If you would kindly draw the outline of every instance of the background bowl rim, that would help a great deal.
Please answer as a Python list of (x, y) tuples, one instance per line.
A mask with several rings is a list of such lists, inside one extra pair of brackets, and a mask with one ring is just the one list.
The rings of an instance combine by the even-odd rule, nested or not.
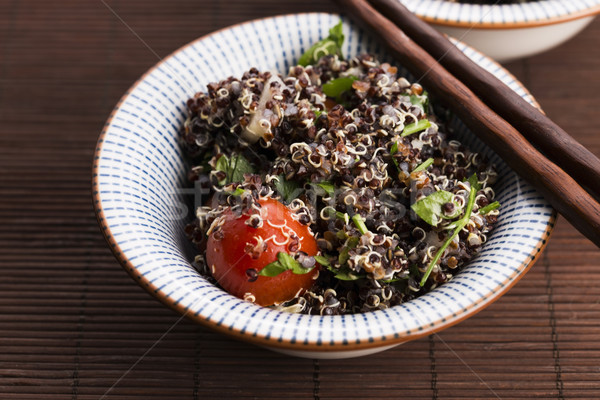
[[(432, 24), (441, 26), (479, 30), (505, 30), (525, 28), (534, 28), (557, 24), (564, 23), (588, 17), (592, 17), (600, 13), (600, 0), (590, 0), (594, 3), (585, 7), (579, 7), (575, 12), (570, 12), (566, 11), (550, 17), (539, 14), (539, 7), (547, 6), (550, 4), (555, 4), (557, 0), (543, 0), (537, 1), (537, 6), (529, 2), (515, 5), (505, 4), (492, 6), (488, 5), (456, 3), (444, 0), (419, 0), (422, 8), (426, 4), (434, 5), (437, 4), (446, 4), (456, 10), (462, 10), (458, 13), (459, 17), (451, 19), (447, 15), (441, 16), (434, 13), (429, 14), (421, 12), (415, 8), (414, 13), (422, 19)], [(472, 14), (480, 15), (486, 8), (493, 7), (503, 10), (508, 10), (514, 8), (515, 6), (519, 7), (523, 13), (518, 16), (514, 21), (508, 21), (497, 18), (497, 14), (489, 15), (494, 20), (483, 22), (471, 18)], [(526, 11), (533, 13), (537, 17), (533, 19), (528, 19), (524, 12)], [(406, 5), (407, 0), (396, 0)]]
[[(127, 98), (147, 77), (180, 52), (211, 36), (243, 25), (272, 20), (283, 19), (302, 15), (309, 16), (323, 15), (340, 17), (339, 13), (315, 12), (306, 13), (288, 13), (245, 21), (216, 30), (187, 43), (175, 50), (148, 69), (142, 76), (135, 81), (121, 97), (111, 112), (97, 140), (92, 171), (92, 197), (95, 214), (103, 235), (115, 257), (134, 281), (159, 301), (180, 315), (180, 319), (184, 317), (225, 335), (257, 345), (300, 351), (332, 352), (362, 350), (400, 344), (420, 338), (450, 327), (470, 317), (487, 307), (501, 297), (520, 280), (535, 263), (546, 246), (556, 223), (557, 213), (553, 208), (544, 231), (529, 256), (520, 266), (526, 265), (516, 276), (507, 279), (507, 283), (498, 284), (499, 289), (492, 291), (492, 296), (481, 298), (469, 304), (463, 313), (454, 318), (437, 320), (418, 330), (409, 334), (383, 338), (375, 337), (373, 341), (360, 341), (360, 343), (324, 342), (319, 345), (316, 341), (302, 342), (286, 340), (280, 341), (261, 335), (254, 335), (224, 326), (211, 319), (206, 319), (189, 311), (180, 301), (162, 295), (158, 287), (144, 276), (137, 273), (135, 265), (127, 257), (114, 237), (106, 221), (99, 190), (98, 173), (100, 166), (98, 161), (104, 141), (114, 118)], [(468, 46), (463, 45), (488, 60), (498, 68), (507, 73), (534, 102), (539, 107), (535, 99), (523, 84), (494, 60)], [(322, 316), (309, 316), (317, 318), (326, 318)], [(335, 318), (340, 316), (329, 316)]]

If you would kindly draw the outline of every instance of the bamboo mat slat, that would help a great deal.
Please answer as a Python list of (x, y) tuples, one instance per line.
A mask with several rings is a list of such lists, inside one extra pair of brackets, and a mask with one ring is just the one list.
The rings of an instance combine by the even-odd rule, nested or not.
[[(150, 51), (102, 2), (23, 0), (0, 0), (0, 399), (213, 399), (217, 398), (290, 399), (599, 399), (600, 393), (600, 250), (574, 230), (567, 221), (560, 219), (547, 248), (533, 268), (509, 293), (479, 314), (443, 332), (378, 354), (353, 360), (316, 360), (291, 358), (221, 336), (183, 319), (163, 306), (132, 281), (114, 259), (97, 226), (90, 196), (91, 165), (97, 137), (113, 106), (133, 82), (160, 58), (199, 36), (249, 19), (294, 12), (337, 11), (333, 3), (325, 1), (282, 2), (275, 0), (236, 1), (180, 0), (113, 0), (105, 2), (151, 47)], [(599, 56), (600, 21), (596, 21), (577, 38), (545, 54), (510, 63), (507, 67), (531, 90), (548, 115), (594, 152), (600, 155)]]

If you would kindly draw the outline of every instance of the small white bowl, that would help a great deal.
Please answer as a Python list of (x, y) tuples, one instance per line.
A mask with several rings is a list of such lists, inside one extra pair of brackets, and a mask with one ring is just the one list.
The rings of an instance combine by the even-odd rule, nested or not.
[[(422, 297), (389, 309), (370, 313), (341, 316), (309, 316), (280, 312), (244, 301), (211, 284), (191, 266), (194, 252), (183, 233), (183, 227), (192, 214), (186, 207), (186, 162), (178, 145), (178, 133), (186, 117), (186, 100), (209, 83), (240, 74), (252, 67), (286, 73), (308, 47), (327, 34), (328, 29), (339, 21), (340, 15), (315, 13), (291, 15), (252, 21), (219, 31), (199, 39), (181, 48), (152, 68), (133, 85), (116, 106), (99, 138), (94, 161), (93, 194), (95, 208), (100, 226), (112, 250), (127, 272), (146, 290), (166, 305), (195, 321), (227, 335), (284, 353), (313, 358), (333, 358), (352, 357), (374, 353), (446, 328), (471, 316), (496, 300), (521, 278), (541, 252), (553, 227), (556, 215), (544, 198), (455, 120), (455, 126), (461, 133), (463, 142), (488, 155), (498, 168), (499, 180), (494, 189), (501, 204), (501, 215), (480, 255), (450, 281)], [(383, 46), (369, 34), (344, 20), (344, 54), (351, 56), (365, 52), (373, 53), (383, 60), (394, 61), (382, 51)], [(496, 63), (467, 47), (458, 45), (466, 54), (530, 101), (535, 102), (522, 85)]]
[(600, 0), (543, 0), (518, 4), (494, 5), (479, 5), (458, 3), (442, 0), (398, 0), (418, 16), (433, 25), (439, 30), (468, 44), (500, 62), (504, 62), (540, 53), (559, 45), (574, 36), (586, 27), (600, 11)]

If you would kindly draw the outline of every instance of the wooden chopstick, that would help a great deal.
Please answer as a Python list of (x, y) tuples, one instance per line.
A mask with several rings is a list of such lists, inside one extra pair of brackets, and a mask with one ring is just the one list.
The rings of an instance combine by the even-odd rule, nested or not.
[(397, 0), (369, 0), (372, 6), (401, 28), (409, 37), (426, 51), (451, 73), (466, 85), (492, 109), (513, 126), (531, 143), (586, 188), (596, 199), (600, 199), (600, 159), (577, 141), (549, 118), (490, 73), (475, 63), (438, 31), (412, 13)]
[(429, 54), (408, 37), (405, 33), (392, 22), (383, 16), (364, 0), (337, 0), (346, 12), (354, 16), (382, 39), (398, 60), (416, 77), (420, 77), (425, 87), (440, 99), (476, 134), (516, 171), (538, 189), (555, 208), (564, 216), (583, 234), (600, 247), (600, 204), (570, 176), (558, 166), (546, 158), (511, 125), (485, 104), (463, 83), (446, 70)]

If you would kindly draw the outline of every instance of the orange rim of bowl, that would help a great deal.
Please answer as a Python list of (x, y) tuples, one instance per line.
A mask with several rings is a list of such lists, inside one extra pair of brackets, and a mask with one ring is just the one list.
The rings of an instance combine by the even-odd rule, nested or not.
[[(115, 115), (119, 110), (121, 105), (145, 78), (152, 73), (175, 54), (214, 34), (251, 22), (247, 21), (216, 30), (183, 46), (169, 54), (143, 74), (122, 96), (110, 114), (99, 136), (94, 154), (94, 161), (92, 171), (92, 199), (97, 220), (103, 235), (115, 257), (130, 276), (135, 281), (159, 301), (179, 314), (184, 316), (191, 320), (227, 336), (258, 345), (295, 351), (342, 352), (398, 345), (410, 341), (432, 334), (452, 326), (474, 315), (494, 302), (516, 284), (535, 263), (547, 244), (556, 222), (557, 212), (553, 210), (545, 229), (538, 242), (527, 258), (528, 262), (522, 262), (520, 268), (503, 281), (492, 291), (490, 296), (481, 298), (464, 309), (454, 317), (440, 319), (417, 331), (408, 333), (398, 333), (390, 338), (375, 337), (372, 341), (366, 340), (352, 343), (334, 342), (294, 342), (269, 338), (265, 336), (246, 333), (218, 324), (214, 321), (192, 312), (180, 302), (165, 296), (159, 288), (142, 275), (138, 274), (135, 266), (127, 257), (114, 238), (110, 229), (106, 222), (99, 191), (98, 172), (99, 166), (98, 159), (103, 147), (104, 139)], [(298, 14), (284, 14), (277, 16), (258, 19), (252, 21), (258, 21), (276, 18), (284, 18)], [(514, 80), (529, 96), (533, 97), (520, 81)], [(304, 13), (308, 15), (320, 15), (324, 13)], [(491, 59), (489, 60), (503, 69), (500, 65)]]
[[(476, 22), (458, 19), (449, 19), (436, 17), (426, 16), (422, 14), (415, 13), (418, 17), (431, 24), (449, 27), (473, 29), (490, 30), (494, 29), (498, 30), (526, 28), (533, 28), (563, 23), (594, 16), (600, 13), (600, 5), (595, 5), (586, 9), (560, 15), (554, 17), (537, 19), (529, 21), (501, 22)], [(476, 5), (468, 4), (472, 7), (481, 7), (480, 5)]]

